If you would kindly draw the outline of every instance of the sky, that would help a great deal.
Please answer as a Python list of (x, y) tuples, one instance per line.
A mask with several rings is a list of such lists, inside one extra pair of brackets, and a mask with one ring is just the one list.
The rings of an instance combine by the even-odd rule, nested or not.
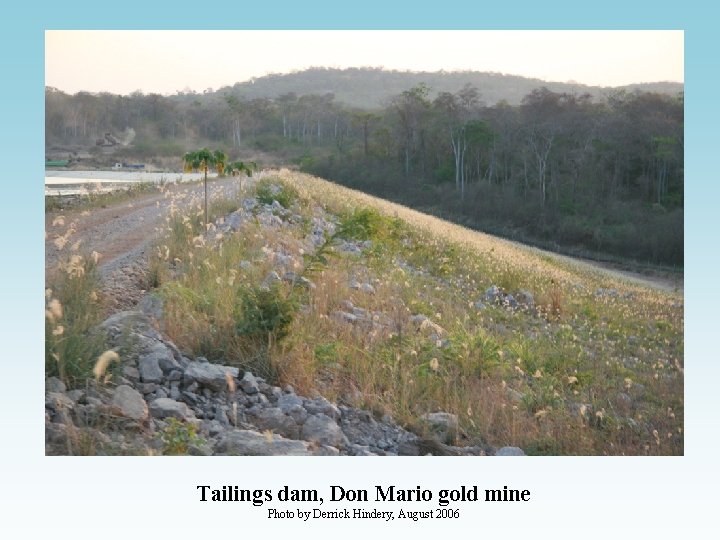
[(69, 93), (81, 91), (126, 94), (136, 91), (170, 94), (189, 89), (199, 92), (209, 88), (215, 89), (272, 73), (285, 73), (310, 67), (384, 67), (388, 69), (423, 71), (477, 70), (517, 75), (562, 82), (572, 81), (589, 85), (620, 86), (633, 83), (663, 81), (684, 82), (684, 31), (117, 31), (72, 31), (48, 30), (45, 34), (45, 84)]

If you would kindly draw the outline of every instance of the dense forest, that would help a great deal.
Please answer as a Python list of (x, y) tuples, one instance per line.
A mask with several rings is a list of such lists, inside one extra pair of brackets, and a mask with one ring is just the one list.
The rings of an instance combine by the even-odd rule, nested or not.
[(183, 153), (204, 144), (225, 149), (233, 159), (258, 156), (275, 163), (293, 163), (303, 170), (480, 229), (564, 251), (671, 265), (683, 265), (684, 101), (682, 92), (652, 92), (622, 89), (600, 95), (538, 86), (514, 102), (487, 100), (486, 89), (468, 82), (454, 91), (434, 89), (422, 82), (409, 86), (372, 108), (340, 102), (333, 93), (287, 92), (273, 97), (246, 97), (239, 85), (204, 94), (182, 93), (172, 96), (136, 93), (127, 96), (81, 93), (69, 95), (52, 88), (46, 89), (46, 152), (87, 148), (102, 157), (95, 140), (109, 132), (120, 138), (131, 130), (136, 136), (113, 155), (149, 161), (162, 156), (179, 160)]

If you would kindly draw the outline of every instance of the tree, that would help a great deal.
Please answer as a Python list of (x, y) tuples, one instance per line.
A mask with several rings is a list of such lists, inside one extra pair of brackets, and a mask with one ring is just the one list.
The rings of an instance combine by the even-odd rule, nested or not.
[[(185, 172), (201, 170), (204, 172), (204, 211), (205, 227), (207, 232), (208, 220), (207, 174), (209, 167), (217, 166), (216, 155), (219, 157), (226, 156), (221, 151), (211, 152), (208, 148), (204, 148), (194, 152), (189, 152), (184, 155)], [(224, 167), (224, 159), (223, 161), (223, 169)]]
[[(453, 153), (455, 169), (455, 181), (456, 189), (460, 191), (461, 198), (464, 198), (466, 182), (465, 169), (465, 156), (467, 151), (469, 139), (477, 138), (480, 143), (481, 130), (476, 125), (472, 125), (470, 121), (473, 111), (478, 106), (478, 91), (474, 87), (467, 85), (455, 95), (448, 92), (441, 92), (435, 100), (434, 104), (440, 115), (441, 121), (448, 133)], [(470, 126), (470, 134), (467, 132)]]
[(252, 175), (253, 171), (257, 169), (257, 164), (254, 162), (248, 162), (247, 164), (242, 161), (237, 161), (227, 164), (225, 171), (230, 173), (233, 177), (243, 172), (249, 177), (253, 176)]
[(381, 116), (367, 112), (357, 112), (353, 114), (353, 123), (362, 127), (364, 147), (364, 156), (366, 160), (369, 156), (369, 149), (368, 140), (371, 128), (370, 124), (379, 121)]

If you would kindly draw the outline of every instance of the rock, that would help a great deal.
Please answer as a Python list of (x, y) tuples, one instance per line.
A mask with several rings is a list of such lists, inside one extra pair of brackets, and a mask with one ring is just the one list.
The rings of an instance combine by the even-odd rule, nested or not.
[(118, 312), (107, 318), (100, 326), (107, 334), (110, 347), (125, 345), (127, 341), (128, 333), (136, 335), (130, 337), (136, 337), (141, 336), (155, 340), (161, 340), (159, 332), (155, 329), (149, 317), (140, 311), (135, 310)]
[(231, 430), (220, 435), (214, 447), (214, 452), (229, 455), (263, 456), (280, 455), (299, 456), (312, 455), (308, 443), (303, 441), (291, 440), (275, 435), (270, 436), (253, 431), (245, 430)]
[(79, 389), (75, 389), (68, 392), (66, 392), (67, 395), (73, 402), (77, 403), (81, 401), (85, 396), (85, 392), (83, 390)]
[(248, 417), (253, 424), (262, 430), (270, 430), (283, 436), (294, 439), (299, 438), (299, 429), (298, 425), (293, 418), (283, 413), (281, 409), (277, 407), (267, 407), (269, 408), (250, 409), (247, 411)]
[(473, 305), (476, 310), (482, 310), (486, 309), (486, 306), (482, 301), (478, 300), (476, 301), (475, 301)]
[(225, 221), (226, 225), (233, 231), (238, 231), (240, 228), (244, 220), (244, 215), (241, 211), (236, 211), (227, 216)]
[(227, 390), (227, 383), (226, 374), (230, 373), (233, 378), (239, 377), (239, 368), (204, 362), (197, 360), (188, 364), (183, 373), (183, 377), (187, 380), (191, 380), (195, 381), (200, 385), (217, 392)]
[(294, 272), (287, 272), (282, 276), (282, 280), (290, 283), (293, 285), (299, 286), (308, 289), (315, 289), (316, 287), (314, 283), (308, 279), (299, 275)]
[[(54, 444), (58, 445), (65, 444), (67, 439), (67, 427), (65, 424), (51, 423), (46, 423), (45, 428), (45, 438), (46, 444)], [(50, 454), (49, 449), (46, 447), (46, 454)]]
[(445, 329), (431, 320), (427, 316), (420, 314), (411, 316), (410, 321), (417, 326), (418, 331), (422, 332), (427, 335), (435, 334), (435, 339), (437, 339), (446, 333)]
[[(396, 425), (377, 422), (369, 411), (344, 406), (340, 406), (341, 418), (339, 424), (350, 444), (368, 448), (371, 452), (384, 455), (388, 453), (397, 454), (400, 447), (407, 442), (416, 440), (417, 436)], [(382, 445), (386, 449), (381, 449)]]
[(324, 414), (316, 414), (308, 417), (302, 427), (302, 438), (305, 440), (335, 447), (343, 447), (349, 443), (339, 425), (331, 418)]
[(307, 399), (304, 403), (304, 407), (307, 412), (312, 415), (319, 414), (323, 414), (335, 420), (340, 420), (341, 414), (339, 409), (325, 398), (321, 396), (311, 400)]
[(278, 397), (277, 406), (284, 414), (288, 414), (292, 410), (297, 407), (303, 408), (303, 399), (293, 394), (285, 394)]
[(620, 392), (615, 396), (614, 403), (616, 408), (625, 413), (627, 413), (631, 411), (634, 405), (633, 400), (628, 394), (624, 392)]
[(532, 293), (524, 289), (519, 289), (515, 295), (518, 303), (528, 308), (533, 308), (535, 305), (534, 297)]
[(175, 418), (181, 420), (190, 421), (195, 420), (195, 416), (186, 404), (181, 402), (176, 401), (170, 398), (160, 398), (151, 402), (149, 406), (149, 410), (152, 417), (161, 419), (168, 418)]
[(240, 387), (245, 393), (250, 395), (259, 393), (259, 385), (256, 379), (251, 372), (246, 371), (243, 377), (240, 381)]
[(433, 437), (441, 442), (446, 443), (454, 441), (457, 437), (459, 424), (457, 415), (445, 412), (435, 412), (422, 415), (420, 419), (428, 428)]
[(485, 301), (491, 304), (501, 303), (503, 301), (504, 295), (498, 286), (494, 285), (485, 291)]
[(137, 385), (137, 389), (144, 395), (150, 394), (156, 391), (158, 387), (159, 386), (155, 383), (145, 383)]
[(508, 395), (508, 396), (512, 402), (517, 403), (522, 403), (525, 398), (525, 394), (522, 393), (507, 386), (506, 391)]
[(619, 293), (617, 289), (611, 288), (599, 288), (595, 290), (595, 295), (601, 297), (610, 297), (615, 298), (619, 296)]
[(145, 294), (137, 304), (137, 308), (145, 315), (158, 321), (162, 319), (163, 315), (163, 300), (158, 295), (152, 294)]
[(508, 447), (503, 447), (498, 450), (495, 455), (498, 456), (524, 456), (526, 455), (523, 450), (518, 447), (506, 446)]
[(46, 392), (59, 393), (63, 393), (67, 391), (66, 386), (59, 378), (55, 377), (49, 377), (46, 381), (45, 385), (46, 389)]
[(379, 455), (373, 451), (369, 446), (365, 446), (352, 444), (346, 447), (346, 451), (348, 455), (353, 456), (374, 456)]
[(147, 383), (156, 383), (161, 382), (163, 376), (163, 372), (159, 364), (159, 357), (156, 355), (150, 355), (148, 356), (143, 356), (138, 359), (138, 368), (141, 380)]
[(503, 304), (507, 307), (514, 309), (518, 308), (519, 304), (512, 294), (506, 294), (503, 300)]
[(188, 455), (193, 456), (209, 456), (213, 455), (213, 451), (212, 447), (207, 444), (192, 444), (188, 446)]
[(75, 404), (72, 399), (63, 393), (57, 392), (50, 392), (46, 395), (45, 404), (46, 407), (55, 411), (67, 410), (71, 410), (74, 408)]
[(346, 241), (344, 241), (338, 246), (338, 250), (343, 253), (349, 254), (355, 256), (361, 256), (362, 252), (361, 248), (354, 244)]
[(342, 311), (335, 311), (331, 313), (332, 317), (340, 321), (353, 324), (359, 322), (359, 317), (353, 314)]
[(142, 395), (135, 389), (127, 385), (120, 385), (114, 390), (111, 406), (114, 412), (119, 415), (136, 421), (143, 422), (148, 419), (148, 407)]
[(247, 212), (248, 212), (252, 210), (258, 205), (258, 201), (257, 199), (253, 197), (254, 198), (247, 198), (243, 199), (242, 203), (243, 209)]
[(241, 260), (239, 264), (237, 265), (243, 270), (248, 270), (252, 268), (252, 263), (249, 261), (245, 260)]
[(136, 367), (128, 365), (123, 365), (122, 369), (122, 373), (124, 377), (133, 381), (139, 381), (140, 377), (139, 371)]

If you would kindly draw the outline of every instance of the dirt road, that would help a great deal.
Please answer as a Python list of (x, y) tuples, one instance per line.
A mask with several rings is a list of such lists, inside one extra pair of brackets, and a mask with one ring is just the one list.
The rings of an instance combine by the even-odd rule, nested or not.
[[(47, 213), (45, 226), (46, 234), (45, 249), (46, 283), (52, 278), (62, 258), (74, 250), (80, 253), (90, 254), (95, 251), (100, 254), (99, 269), (103, 281), (104, 293), (112, 310), (124, 309), (135, 304), (145, 291), (146, 254), (163, 225), (172, 205), (180, 209), (203, 202), (205, 188), (201, 184), (171, 184), (161, 193), (148, 194), (106, 208)], [(208, 199), (237, 196), (240, 190), (241, 180), (236, 178), (208, 181)], [(58, 238), (67, 237), (65, 244)]]

